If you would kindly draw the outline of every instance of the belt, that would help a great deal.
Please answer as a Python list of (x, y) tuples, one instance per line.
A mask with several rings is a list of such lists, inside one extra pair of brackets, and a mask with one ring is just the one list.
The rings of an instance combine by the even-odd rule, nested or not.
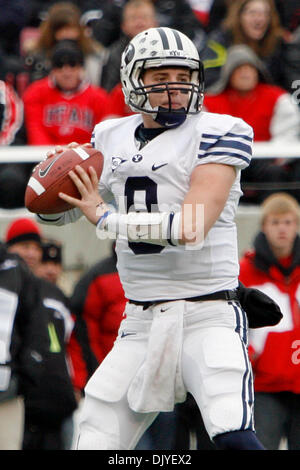
[(157, 305), (162, 303), (169, 302), (177, 300), (182, 300), (194, 302), (195, 301), (202, 301), (225, 300), (239, 300), (237, 290), (225, 290), (210, 294), (199, 296), (181, 299), (169, 299), (150, 301), (138, 301), (129, 299), (129, 303), (134, 304), (139, 306), (143, 306), (144, 311), (145, 310), (154, 305)]

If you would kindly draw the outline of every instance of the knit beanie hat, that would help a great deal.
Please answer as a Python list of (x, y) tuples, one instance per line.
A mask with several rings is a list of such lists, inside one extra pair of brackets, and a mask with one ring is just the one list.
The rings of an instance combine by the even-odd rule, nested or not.
[(52, 62), (52, 68), (61, 67), (64, 65), (84, 65), (84, 56), (82, 51), (77, 42), (73, 40), (69, 40), (65, 39), (67, 40), (62, 40), (58, 42), (55, 46), (53, 50), (51, 62)]
[(213, 94), (218, 94), (222, 92), (228, 85), (231, 76), (235, 69), (242, 65), (246, 64), (250, 64), (258, 70), (261, 82), (271, 83), (273, 82), (272, 78), (269, 73), (267, 69), (262, 61), (255, 53), (251, 48), (245, 45), (235, 45), (228, 48), (227, 55), (226, 63), (222, 66), (219, 79), (207, 90), (208, 93)]
[(41, 232), (39, 226), (35, 222), (28, 218), (19, 218), (10, 224), (6, 232), (5, 237), (5, 241), (8, 247), (16, 243), (24, 241), (36, 241), (37, 243), (41, 243)]
[(53, 241), (46, 241), (48, 242), (43, 242), (42, 246), (43, 254), (42, 258), (42, 262), (46, 262), (50, 261), (61, 264), (62, 262), (62, 249), (61, 245)]

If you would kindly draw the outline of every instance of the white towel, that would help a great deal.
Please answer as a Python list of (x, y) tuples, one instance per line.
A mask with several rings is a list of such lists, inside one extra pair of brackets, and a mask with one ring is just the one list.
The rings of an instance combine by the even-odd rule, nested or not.
[(158, 305), (152, 308), (153, 314), (153, 321), (150, 330), (146, 358), (130, 385), (127, 396), (130, 408), (134, 411), (139, 412), (149, 412), (172, 411), (175, 403), (182, 402), (186, 400), (186, 391), (182, 380), (181, 367), (181, 354), (183, 335), (183, 317), (185, 305), (185, 301), (173, 301)]

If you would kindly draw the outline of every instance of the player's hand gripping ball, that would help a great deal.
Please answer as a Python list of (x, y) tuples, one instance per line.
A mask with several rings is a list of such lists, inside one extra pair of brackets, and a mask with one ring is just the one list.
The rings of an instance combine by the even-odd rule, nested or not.
[(103, 156), (101, 152), (93, 148), (83, 147), (78, 146), (53, 155), (40, 163), (34, 169), (28, 183), (25, 194), (25, 206), (31, 212), (45, 214), (53, 214), (66, 211), (74, 207), (69, 204), (57, 195), (61, 192), (76, 198), (81, 198), (79, 192), (68, 173), (78, 165), (87, 171), (92, 166), (95, 170), (99, 179), (101, 175), (103, 167)]

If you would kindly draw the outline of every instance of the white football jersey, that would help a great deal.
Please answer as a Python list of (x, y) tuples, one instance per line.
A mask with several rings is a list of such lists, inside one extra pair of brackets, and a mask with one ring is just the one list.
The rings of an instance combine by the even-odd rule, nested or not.
[[(113, 198), (120, 212), (137, 211), (179, 211), (189, 187), (190, 177), (195, 166), (212, 162), (230, 165), (236, 167), (236, 178), (223, 211), (205, 239), (201, 249), (189, 249), (185, 246), (163, 246), (146, 243), (131, 243), (124, 239), (117, 239), (118, 272), (127, 298), (140, 301), (148, 301), (162, 299), (180, 299), (207, 294), (226, 289), (233, 289), (237, 287), (239, 270), (235, 216), (239, 199), (242, 193), (240, 187), (240, 170), (248, 166), (251, 158), (253, 133), (252, 128), (242, 120), (231, 116), (202, 112), (197, 115), (189, 116), (184, 123), (175, 129), (170, 129), (157, 136), (141, 149), (135, 139), (135, 130), (142, 121), (142, 117), (138, 114), (123, 118), (104, 121), (98, 124), (95, 128), (92, 139), (94, 146), (103, 153), (105, 161), (99, 187), (102, 197), (107, 201)], [(67, 223), (67, 218), (72, 219), (72, 210), (63, 217)]]
[(209, 232), (201, 249), (188, 249), (184, 246), (163, 246), (144, 243), (131, 243), (123, 239), (117, 240), (118, 270), (127, 298), (136, 300), (177, 299), (200, 295), (237, 287), (237, 278), (239, 271), (236, 226), (234, 220), (239, 199), (241, 195), (240, 184), (240, 170), (248, 166), (251, 157), (252, 129), (243, 121), (230, 116), (207, 113), (189, 117), (181, 126), (166, 131), (152, 140), (140, 150), (134, 136), (135, 130), (142, 120), (140, 115), (102, 122), (96, 126), (93, 139), (94, 146), (105, 155), (105, 163), (100, 184), (100, 193), (108, 199), (111, 193), (120, 212), (137, 211), (178, 211), (188, 190), (191, 173), (197, 165), (212, 162), (234, 165), (237, 169), (237, 176), (222, 214)]

